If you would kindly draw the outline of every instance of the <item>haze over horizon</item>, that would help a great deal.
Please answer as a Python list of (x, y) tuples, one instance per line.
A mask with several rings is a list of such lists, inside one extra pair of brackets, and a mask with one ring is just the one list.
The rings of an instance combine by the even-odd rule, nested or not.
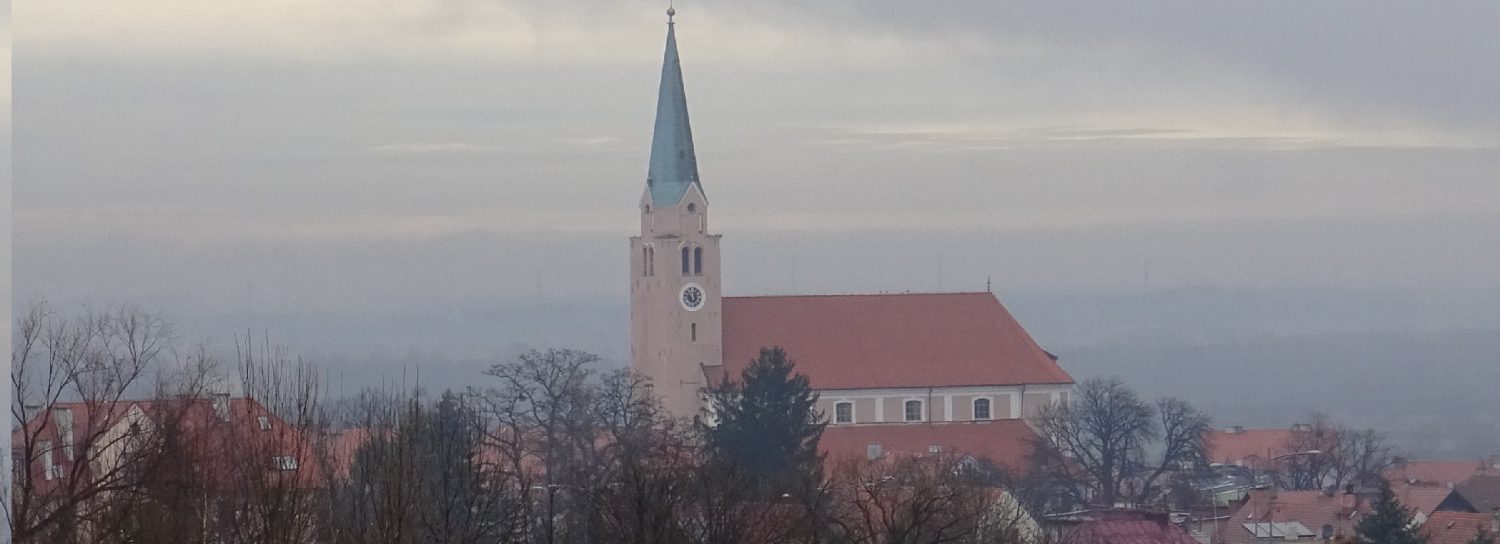
[[(677, 30), (712, 229), (723, 234), (728, 294), (983, 290), (987, 281), (1042, 344), (1059, 352), (1075, 378), (1118, 373), (1151, 394), (1175, 394), (1204, 404), (1224, 421), (1280, 426), (1314, 409), (1415, 440), (1423, 432), (1462, 432), (1427, 453), (1450, 456), (1500, 452), (1500, 427), (1481, 416), (1500, 411), (1500, 283), (1500, 72), (1474, 62), (1500, 56), (1500, 5), (1477, 1), (1444, 7), (1327, 3), (1126, 5), (950, 3), (935, 7), (898, 2), (741, 3), (718, 0), (678, 4)], [(462, 383), (475, 361), (528, 346), (579, 345), (619, 361), (624, 346), (627, 245), (644, 179), (665, 20), (660, 2), (431, 1), (314, 3), (285, 0), (233, 3), (154, 0), (149, 7), (58, 0), (16, 5), (15, 45), (14, 303), (44, 296), (65, 307), (125, 300), (164, 310), (188, 339), (222, 342), (237, 331), (260, 330), (344, 371), (371, 363), (398, 375), (403, 358), (428, 365), (436, 383)], [(1232, 402), (1219, 398), (1253, 379), (1268, 391)]]

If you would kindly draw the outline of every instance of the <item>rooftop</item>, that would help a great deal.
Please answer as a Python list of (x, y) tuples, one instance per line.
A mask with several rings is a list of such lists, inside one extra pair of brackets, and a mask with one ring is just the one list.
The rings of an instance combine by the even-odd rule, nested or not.
[(723, 372), (736, 377), (764, 347), (781, 346), (817, 389), (905, 388), (984, 385), (1069, 384), (1074, 380), (1036, 343), (991, 292), (958, 293), (825, 295), (727, 297), (723, 298)]

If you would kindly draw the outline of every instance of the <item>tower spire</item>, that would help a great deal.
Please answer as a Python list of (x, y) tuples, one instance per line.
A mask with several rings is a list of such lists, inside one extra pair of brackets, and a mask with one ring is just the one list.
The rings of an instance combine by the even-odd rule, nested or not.
[(676, 205), (691, 185), (699, 183), (698, 173), (675, 34), (674, 9), (670, 6), (667, 12), (669, 19), (652, 143), (647, 183), (653, 204), (659, 207)]

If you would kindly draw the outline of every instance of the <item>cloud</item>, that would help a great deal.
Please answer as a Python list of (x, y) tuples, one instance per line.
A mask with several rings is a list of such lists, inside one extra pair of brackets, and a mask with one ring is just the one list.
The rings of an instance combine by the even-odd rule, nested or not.
[(366, 150), (371, 153), (387, 155), (432, 155), (455, 154), (492, 154), (514, 152), (519, 150), (502, 146), (461, 142), (395, 142), (372, 147)]

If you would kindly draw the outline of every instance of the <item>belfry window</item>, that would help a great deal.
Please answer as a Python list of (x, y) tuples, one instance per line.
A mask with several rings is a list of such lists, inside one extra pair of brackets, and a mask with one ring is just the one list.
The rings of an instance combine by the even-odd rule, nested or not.
[(696, 323), (692, 323), (690, 327), (690, 337), (691, 341), (696, 342), (697, 340), (697, 330)]
[(683, 247), (681, 251), (681, 269), (682, 275), (690, 275), (690, 249), (687, 247)]
[(834, 422), (840, 424), (853, 423), (853, 404), (850, 402), (840, 402), (835, 404), (835, 411)]
[(923, 403), (919, 400), (909, 400), (904, 403), (904, 420), (908, 422), (918, 422), (923, 421)]
[(991, 419), (991, 400), (984, 398), (974, 400), (973, 405), (973, 420), (987, 420)]
[(642, 269), (642, 276), (650, 276), (650, 252), (648, 247), (642, 247), (642, 259), (641, 263)]
[(696, 247), (693, 251), (693, 263), (694, 275), (702, 275), (703, 256), (703, 252), (701, 247)]

